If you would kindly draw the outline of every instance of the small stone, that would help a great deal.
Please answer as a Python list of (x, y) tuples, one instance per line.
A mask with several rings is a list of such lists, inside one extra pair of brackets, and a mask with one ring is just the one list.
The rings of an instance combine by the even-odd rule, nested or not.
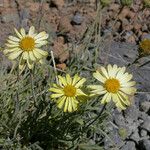
[(141, 137), (146, 137), (147, 135), (147, 131), (142, 129), (140, 133)]
[(63, 63), (69, 56), (69, 52), (67, 51), (68, 45), (64, 43), (64, 38), (61, 36), (57, 38), (53, 43), (53, 49), (55, 58), (58, 58), (61, 63)]
[(57, 7), (59, 9), (60, 9), (65, 5), (65, 1), (63, 0), (51, 0), (51, 5), (53, 5)]
[(135, 36), (133, 35), (129, 37), (126, 41), (130, 43), (136, 43)]
[(127, 31), (131, 31), (133, 28), (133, 24), (132, 26), (126, 18), (125, 18), (123, 19), (122, 20), (122, 29)]
[(40, 7), (40, 3), (36, 2), (27, 2), (26, 4), (28, 8), (29, 6), (29, 10), (33, 12), (38, 12)]
[(149, 117), (145, 120), (144, 121), (144, 122), (141, 127), (149, 132), (150, 132), (150, 117)]
[(72, 29), (72, 25), (70, 23), (70, 19), (66, 16), (65, 16), (61, 18), (58, 26), (58, 30), (64, 32), (70, 32)]
[(134, 22), (133, 28), (137, 31), (139, 31), (142, 27), (142, 25), (141, 24), (136, 22), (135, 24)]
[(111, 3), (113, 4), (110, 4), (109, 9), (110, 10), (114, 11), (118, 11), (120, 7), (120, 5), (115, 3)]
[(148, 28), (146, 24), (145, 23), (142, 27), (142, 30), (143, 32), (148, 31)]
[(116, 110), (114, 113), (114, 116), (113, 116), (116, 124), (120, 127), (125, 126), (125, 120), (121, 113), (118, 113)]
[(147, 113), (150, 109), (150, 102), (146, 101), (144, 102), (142, 102), (140, 106), (140, 109), (145, 112)]
[(127, 7), (123, 8), (123, 9), (119, 15), (118, 17), (121, 21), (123, 19), (129, 14), (130, 10), (128, 7)]
[(133, 141), (139, 142), (140, 140), (140, 138), (138, 128), (132, 133), (134, 134), (131, 134), (130, 139), (135, 140)]
[(129, 141), (120, 149), (123, 150), (136, 150), (135, 143), (131, 141)]
[(131, 106), (125, 110), (125, 117), (127, 121), (130, 120), (137, 121), (138, 120), (139, 112), (139, 111), (135, 105), (133, 105)]
[(142, 40), (146, 39), (150, 39), (150, 34), (149, 34), (145, 32), (143, 32), (142, 36)]
[(128, 18), (133, 19), (134, 19), (134, 18), (136, 14), (137, 13), (135, 13), (131, 11), (129, 11), (127, 15)]
[(60, 63), (62, 64), (58, 64), (55, 66), (59, 69), (64, 70), (66, 69), (66, 64), (64, 63)]
[(114, 26), (114, 31), (116, 31), (116, 32), (120, 29), (121, 25), (121, 22), (119, 21), (117, 21)]
[(73, 17), (71, 23), (74, 25), (81, 25), (81, 24), (83, 21), (83, 16), (81, 16), (81, 15), (78, 11)]

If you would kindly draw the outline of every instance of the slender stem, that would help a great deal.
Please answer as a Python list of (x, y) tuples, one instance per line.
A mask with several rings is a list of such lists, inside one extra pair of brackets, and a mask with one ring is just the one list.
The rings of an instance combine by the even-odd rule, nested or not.
[(51, 55), (53, 64), (54, 70), (56, 77), (56, 82), (58, 85), (58, 82), (57, 71), (56, 66), (54, 56), (52, 49), (51, 51)]
[(143, 64), (138, 67), (144, 67), (142, 66), (146, 65), (150, 63), (150, 61), (148, 61)]
[(127, 67), (129, 67), (134, 64), (138, 62), (138, 60), (142, 57), (137, 57), (133, 62), (128, 64)]
[[(18, 86), (19, 86), (19, 80), (20, 80), (20, 77), (19, 77), (19, 67), (17, 68), (17, 83), (18, 83), (18, 85), (17, 85), (17, 90), (16, 90), (16, 99), (15, 99), (15, 113), (14, 113), (14, 116), (16, 118), (16, 115), (18, 115), (18, 113), (21, 113), (19, 112), (19, 107), (20, 107), (19, 94), (18, 92), (19, 91), (19, 87)], [(18, 125), (16, 127), (14, 132), (14, 135), (13, 136), (14, 138), (16, 138), (17, 130), (18, 129)], [(19, 122), (20, 122), (20, 119), (19, 119)], [(19, 123), (18, 123), (19, 124)]]
[(33, 70), (30, 70), (31, 84), (32, 95), (33, 97), (34, 102), (34, 106), (37, 107), (36, 100), (36, 98), (34, 90), (34, 79)]
[(102, 114), (105, 109), (107, 104), (104, 104), (101, 110), (96, 118), (86, 126), (85, 125), (85, 129), (89, 127), (91, 125), (96, 121), (97, 121), (97, 120)]

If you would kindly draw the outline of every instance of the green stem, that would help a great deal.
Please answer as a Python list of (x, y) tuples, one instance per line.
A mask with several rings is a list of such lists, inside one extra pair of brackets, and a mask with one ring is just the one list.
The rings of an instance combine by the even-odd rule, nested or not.
[(133, 62), (128, 64), (127, 67), (129, 67), (134, 64), (136, 64), (141, 57), (137, 57)]
[(34, 77), (33, 70), (30, 70), (31, 84), (32, 95), (33, 97), (34, 103), (34, 105), (37, 109), (36, 98), (34, 90)]
[(107, 104), (104, 104), (101, 110), (96, 118), (91, 122), (87, 125), (85, 126), (85, 130), (86, 129), (96, 121), (97, 121), (97, 120), (102, 114), (105, 109)]

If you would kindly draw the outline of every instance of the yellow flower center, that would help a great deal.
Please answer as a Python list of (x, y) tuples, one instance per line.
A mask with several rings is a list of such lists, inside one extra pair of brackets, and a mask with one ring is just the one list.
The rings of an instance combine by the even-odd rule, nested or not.
[(35, 40), (31, 37), (27, 37), (23, 38), (20, 42), (20, 48), (25, 51), (32, 51), (34, 49), (35, 45)]
[(144, 40), (140, 43), (140, 47), (141, 49), (143, 54), (146, 55), (150, 55), (150, 39), (146, 39)]
[(70, 97), (74, 97), (76, 93), (76, 88), (75, 87), (71, 85), (66, 85), (68, 86), (65, 86), (63, 90), (64, 90), (64, 92), (65, 96)]
[(108, 92), (115, 93), (117, 93), (120, 87), (120, 82), (116, 79), (113, 78), (111, 79), (106, 80), (104, 86)]

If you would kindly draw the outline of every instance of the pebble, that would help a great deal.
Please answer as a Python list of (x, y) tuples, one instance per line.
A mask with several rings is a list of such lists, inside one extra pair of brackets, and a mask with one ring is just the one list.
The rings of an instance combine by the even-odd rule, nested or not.
[(82, 23), (84, 18), (83, 17), (78, 11), (77, 14), (76, 12), (72, 19), (71, 23), (74, 25), (81, 25), (81, 23)]
[(143, 34), (142, 36), (142, 40), (146, 39), (150, 39), (150, 34)]
[(147, 131), (142, 129), (140, 133), (141, 137), (146, 137), (147, 135)]
[(150, 102), (148, 101), (144, 101), (146, 102), (142, 102), (140, 106), (140, 109), (145, 112), (147, 113), (150, 109)]
[(149, 115), (145, 121), (144, 119), (144, 122), (141, 127), (149, 132), (150, 132), (150, 117)]

